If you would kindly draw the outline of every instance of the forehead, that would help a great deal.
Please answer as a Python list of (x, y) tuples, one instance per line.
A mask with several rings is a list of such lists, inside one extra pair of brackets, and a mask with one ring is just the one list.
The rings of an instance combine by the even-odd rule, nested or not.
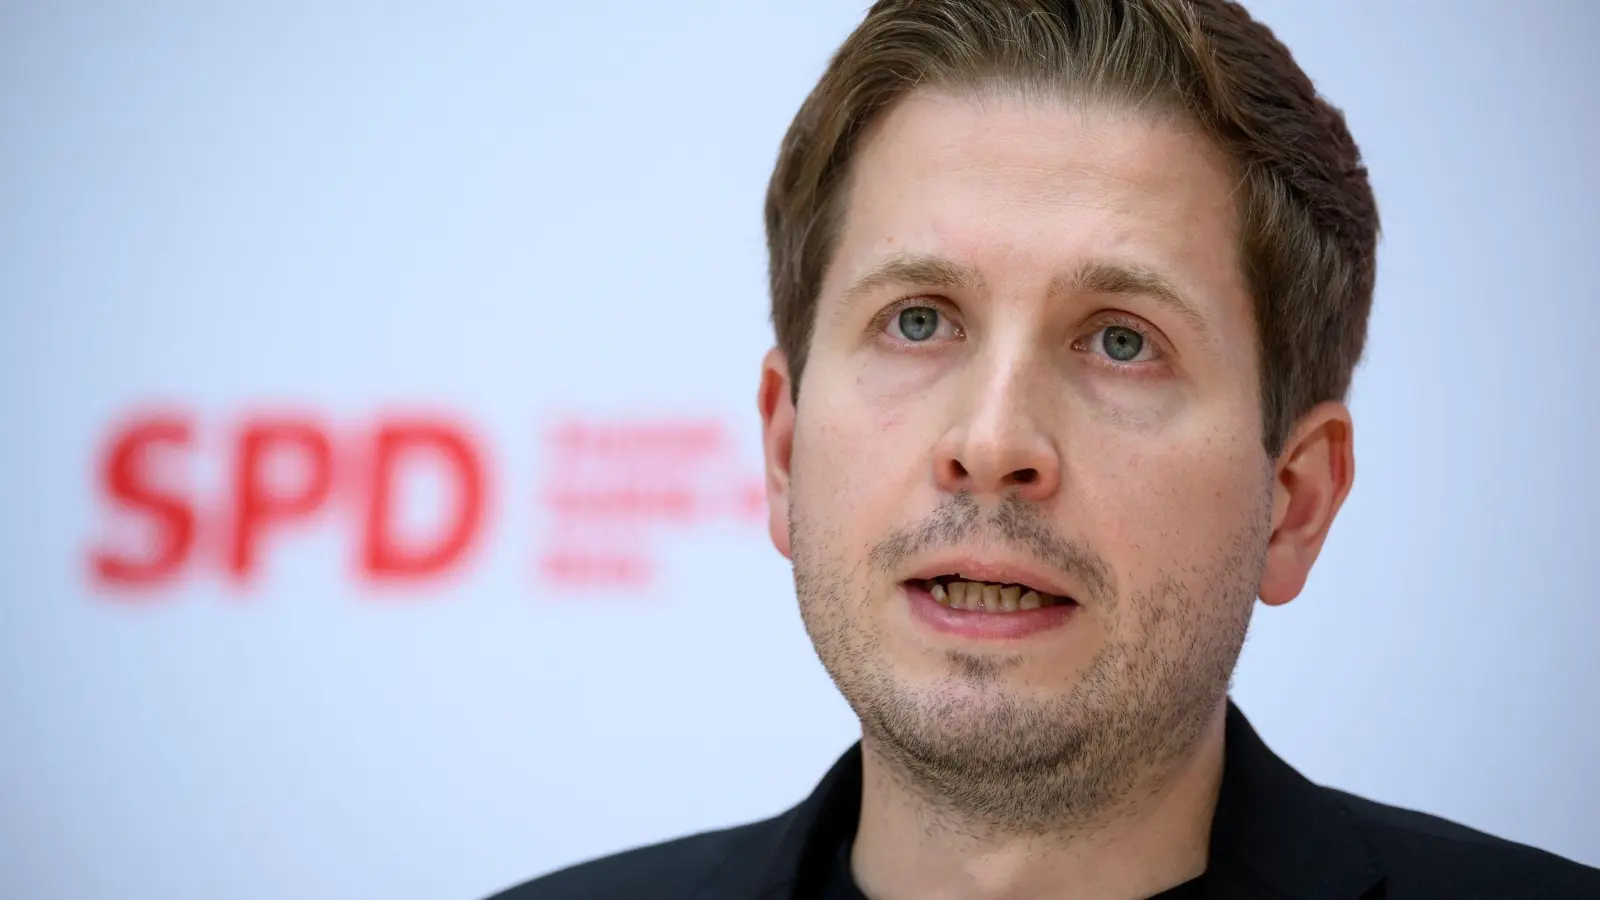
[(1004, 93), (974, 94), (918, 89), (887, 110), (865, 134), (854, 159), (835, 254), (824, 280), (822, 298), (837, 300), (844, 288), (887, 258), (906, 252), (938, 256), (975, 269), (993, 289), (1020, 288), (1088, 263), (1113, 261), (1159, 273), (1180, 287), (1203, 312), (1217, 318), (1241, 293), (1235, 171), (1225, 153), (1194, 124), (1175, 116), (1156, 116), (1093, 103), (1042, 101)]

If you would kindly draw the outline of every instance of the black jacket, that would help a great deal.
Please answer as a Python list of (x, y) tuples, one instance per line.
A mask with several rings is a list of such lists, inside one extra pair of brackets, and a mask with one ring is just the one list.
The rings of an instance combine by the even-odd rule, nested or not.
[[(1380, 804), (1311, 783), (1269, 750), (1231, 702), (1227, 714), (1224, 777), (1213, 825), (1205, 888), (1207, 898), (1280, 898), (1298, 900), (1600, 900), (1600, 872), (1523, 845), (1502, 840), (1432, 816)], [(816, 895), (818, 877), (858, 816), (862, 781), (859, 745), (839, 760), (807, 800), (780, 816), (753, 824), (692, 836), (584, 863), (515, 887), (490, 900), (639, 900), (644, 897), (702, 900), (805, 900)]]

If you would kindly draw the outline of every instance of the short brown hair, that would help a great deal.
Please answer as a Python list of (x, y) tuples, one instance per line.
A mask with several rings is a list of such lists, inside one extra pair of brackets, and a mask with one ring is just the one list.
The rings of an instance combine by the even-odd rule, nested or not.
[(887, 107), (920, 85), (971, 89), (994, 83), (1188, 116), (1230, 154), (1240, 173), (1241, 269), (1254, 300), (1265, 446), (1276, 458), (1296, 419), (1318, 402), (1345, 397), (1364, 345), (1374, 281), (1378, 215), (1365, 168), (1341, 112), (1322, 99), (1281, 41), (1236, 3), (1219, 0), (879, 0), (835, 55), (784, 137), (765, 203), (773, 318), (778, 345), (788, 357), (796, 401), (822, 282), (836, 243), (853, 154), (860, 135)]

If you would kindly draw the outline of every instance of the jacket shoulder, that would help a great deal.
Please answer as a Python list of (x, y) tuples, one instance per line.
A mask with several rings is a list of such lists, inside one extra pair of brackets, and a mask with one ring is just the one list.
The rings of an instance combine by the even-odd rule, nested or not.
[(1600, 871), (1541, 850), (1484, 833), (1440, 817), (1380, 803), (1345, 792), (1327, 789), (1350, 813), (1356, 826), (1388, 871), (1388, 896), (1396, 898), (1485, 898), (1518, 897), (1530, 900), (1589, 900), (1600, 897)]
[(487, 900), (632, 900), (642, 897), (690, 897), (711, 882), (732, 862), (745, 861), (770, 840), (769, 832), (778, 825), (776, 818), (750, 824), (696, 834), (587, 861), (534, 879), (496, 894)]

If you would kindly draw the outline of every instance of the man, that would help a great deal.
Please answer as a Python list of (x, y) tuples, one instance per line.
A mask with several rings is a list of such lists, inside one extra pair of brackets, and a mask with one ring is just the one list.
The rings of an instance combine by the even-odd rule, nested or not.
[(504, 893), (505, 898), (1199, 898), (1600, 897), (1600, 872), (1446, 822), (1314, 786), (1267, 750), (1226, 695), (1255, 601), (1282, 605), (1298, 595), (1353, 479), (1352, 418), (1343, 401), (1363, 346), (1373, 287), (1378, 214), (1358, 151), (1344, 124), (1268, 30), (1222, 0), (881, 0), (843, 46), (789, 129), (770, 187), (767, 214), (776, 347), (766, 358), (759, 390), (773, 543), (792, 560), (802, 617), (823, 663), (861, 721), (863, 737), (799, 807), (766, 822), (672, 842), (581, 865)]

